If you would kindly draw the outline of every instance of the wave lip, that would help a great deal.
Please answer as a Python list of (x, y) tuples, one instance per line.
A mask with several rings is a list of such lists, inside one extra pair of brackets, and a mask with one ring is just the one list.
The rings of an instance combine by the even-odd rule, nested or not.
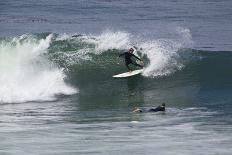
[(179, 49), (185, 48), (188, 46), (192, 46), (193, 42), (192, 41), (191, 33), (190, 33), (189, 29), (185, 29), (180, 27), (178, 27), (175, 32), (178, 37), (179, 35), (178, 39), (161, 39), (150, 41), (145, 42), (140, 45), (143, 49), (142, 54), (146, 55), (147, 56), (149, 60), (149, 64), (148, 65), (145, 69), (143, 73), (144, 76), (153, 77), (161, 76), (165, 76), (173, 73), (178, 70), (181, 70), (184, 66), (181, 59), (179, 51), (181, 50)]
[(69, 86), (64, 82), (65, 76), (62, 70), (55, 65), (46, 58), (46, 54), (52, 40), (53, 35), (51, 34), (44, 39), (37, 39), (34, 37), (29, 35), (25, 35), (11, 39), (1, 41), (0, 44), (0, 102), (3, 103), (13, 103), (33, 101), (51, 101), (57, 99), (54, 97), (58, 94), (62, 94), (69, 95), (77, 92), (77, 90)]

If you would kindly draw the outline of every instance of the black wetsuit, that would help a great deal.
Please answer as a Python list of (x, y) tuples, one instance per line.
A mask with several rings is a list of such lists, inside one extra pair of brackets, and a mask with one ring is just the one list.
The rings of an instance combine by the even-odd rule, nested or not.
[(163, 111), (164, 113), (165, 109), (165, 106), (157, 106), (159, 107), (148, 109), (150, 110), (143, 110), (138, 108), (133, 111), (134, 112), (140, 112), (138, 113), (147, 112), (156, 112)]
[(125, 60), (126, 68), (127, 66), (128, 70), (132, 70), (129, 68), (129, 64), (134, 64), (132, 65), (138, 66), (142, 68), (143, 68), (143, 66), (136, 63), (131, 60), (131, 57), (135, 57), (137, 59), (141, 61), (142, 60), (133, 54), (129, 52), (125, 52), (119, 55), (119, 57), (120, 57), (124, 55), (125, 56)]
[(157, 106), (159, 107), (149, 109), (148, 112), (152, 112), (165, 111), (165, 106)]

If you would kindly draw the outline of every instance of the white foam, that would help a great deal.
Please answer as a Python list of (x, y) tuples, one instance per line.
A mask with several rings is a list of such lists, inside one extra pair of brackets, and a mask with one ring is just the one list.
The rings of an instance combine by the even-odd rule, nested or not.
[(147, 56), (149, 60), (149, 64), (145, 69), (143, 75), (146, 76), (154, 77), (172, 74), (173, 73), (178, 70), (183, 69), (184, 65), (181, 60), (178, 53), (179, 49), (184, 48), (186, 48), (193, 45), (191, 34), (189, 30), (190, 29), (186, 29), (179, 27), (178, 27), (175, 32), (179, 37), (179, 39), (172, 40), (170, 39), (160, 39), (151, 41), (147, 41), (139, 45), (139, 46), (143, 48), (142, 53)]
[(108, 30), (99, 35), (94, 36), (90, 36), (87, 40), (86, 38), (86, 42), (95, 44), (95, 54), (100, 54), (105, 51), (111, 49), (117, 49), (121, 50), (129, 48), (131, 43), (130, 41), (131, 39), (129, 38), (131, 38), (129, 33), (119, 31), (117, 32), (112, 32)]
[(113, 32), (113, 33), (108, 31), (106, 32), (105, 32), (99, 36), (95, 37), (97, 38), (97, 50), (101, 50), (102, 52), (102, 50), (115, 49), (124, 49), (128, 48), (128, 47), (130, 43), (130, 35), (128, 33), (122, 32), (118, 31), (120, 32)]
[(153, 76), (151, 77), (167, 75), (172, 73), (177, 70), (181, 69), (183, 66), (183, 65), (178, 59), (178, 54), (177, 52), (180, 46), (181, 45), (179, 45), (172, 41), (166, 40), (155, 40), (157, 41), (146, 42), (140, 45), (143, 49), (142, 53), (147, 56), (149, 60), (149, 64), (148, 65), (145, 69), (143, 73), (144, 76)]
[(77, 92), (77, 90), (65, 84), (64, 80), (65, 76), (62, 71), (49, 61), (43, 54), (47, 52), (47, 48), (49, 47), (51, 40), (53, 36), (50, 33), (45, 39), (37, 40), (35, 38), (28, 36), (22, 36), (18, 38), (15, 38), (10, 41), (1, 42), (0, 47), (0, 102), (6, 102), (10, 103), (15, 102), (22, 102), (40, 100), (40, 101), (51, 100), (55, 100), (55, 95), (60, 94), (72, 94)]

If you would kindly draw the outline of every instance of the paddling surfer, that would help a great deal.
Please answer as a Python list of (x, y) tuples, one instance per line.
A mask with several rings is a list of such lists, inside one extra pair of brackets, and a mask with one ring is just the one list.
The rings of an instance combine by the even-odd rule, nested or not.
[(123, 53), (119, 55), (119, 57), (124, 56), (125, 60), (125, 64), (129, 71), (131, 72), (132, 71), (129, 66), (131, 64), (132, 64), (139, 67), (143, 68), (143, 66), (139, 64), (138, 65), (135, 61), (134, 63), (131, 58), (134, 57), (142, 62), (142, 60), (140, 58), (133, 54), (134, 50), (133, 48), (130, 48), (128, 51)]
[(162, 105), (155, 108), (152, 108), (148, 110), (148, 112), (152, 112), (165, 111), (165, 103), (162, 103)]
[[(150, 108), (152, 109), (147, 110), (147, 112), (154, 112), (165, 111), (165, 103), (162, 103), (162, 105), (155, 108)], [(136, 107), (133, 111), (134, 112), (140, 113), (145, 111), (142, 110), (142, 109)]]

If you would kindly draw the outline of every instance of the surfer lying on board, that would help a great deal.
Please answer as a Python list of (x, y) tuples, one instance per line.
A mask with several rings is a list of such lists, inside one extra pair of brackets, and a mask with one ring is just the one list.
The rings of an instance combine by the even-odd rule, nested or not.
[(125, 64), (129, 71), (132, 71), (129, 66), (129, 64), (134, 64), (132, 65), (138, 66), (142, 68), (143, 68), (143, 66), (134, 62), (133, 62), (131, 58), (134, 57), (142, 62), (142, 60), (138, 57), (133, 54), (134, 50), (133, 48), (130, 48), (128, 51), (123, 53), (119, 55), (119, 57), (124, 56), (125, 58)]
[[(154, 112), (165, 111), (165, 103), (162, 103), (162, 105), (155, 108), (152, 108), (147, 111), (148, 112)], [(140, 112), (138, 113), (145, 112), (143, 110), (139, 108), (134, 108), (136, 109), (132, 111), (135, 112)]]

